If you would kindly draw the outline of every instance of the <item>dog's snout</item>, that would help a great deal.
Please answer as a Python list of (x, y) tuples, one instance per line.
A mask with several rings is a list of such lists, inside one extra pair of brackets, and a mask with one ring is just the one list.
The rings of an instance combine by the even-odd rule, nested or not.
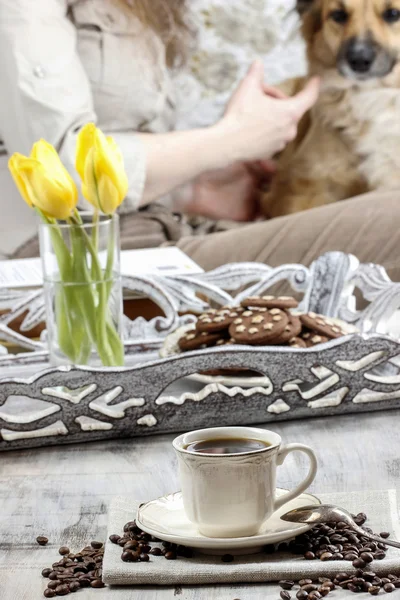
[(350, 41), (347, 47), (345, 55), (347, 62), (352, 70), (357, 73), (367, 73), (373, 64), (377, 54), (375, 46), (371, 41), (355, 39)]

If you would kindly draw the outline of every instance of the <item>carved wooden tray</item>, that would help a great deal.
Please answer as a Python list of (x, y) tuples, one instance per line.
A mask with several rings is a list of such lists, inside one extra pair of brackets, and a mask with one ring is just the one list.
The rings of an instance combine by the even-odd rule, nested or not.
[[(339, 253), (330, 253), (317, 260), (309, 269), (300, 265), (285, 265), (276, 269), (252, 263), (230, 265), (195, 277), (145, 278), (125, 281), (125, 285), (148, 294), (163, 307), (165, 315), (147, 323), (140, 319), (127, 323), (127, 353), (140, 349), (133, 357), (142, 359), (142, 364), (122, 369), (95, 369), (71, 367), (45, 368), (47, 356), (43, 341), (34, 343), (33, 351), (14, 357), (0, 356), (0, 450), (128, 436), (135, 436), (217, 425), (272, 422), (279, 420), (395, 408), (400, 406), (400, 343), (384, 333), (397, 327), (397, 310), (400, 305), (399, 284), (391, 282), (383, 268), (376, 265), (360, 265), (356, 258)], [(341, 318), (358, 326), (361, 333), (334, 340), (311, 349), (238, 346), (206, 349), (143, 363), (149, 356), (153, 357), (167, 334), (194, 318), (178, 314), (184, 310), (203, 310), (208, 303), (198, 297), (198, 293), (217, 304), (233, 304), (245, 296), (260, 293), (282, 280), (287, 280), (295, 291), (303, 294), (301, 308)], [(182, 379), (196, 372), (229, 367), (245, 367), (266, 376), (264, 385), (251, 388), (230, 387), (217, 383), (202, 385)], [(32, 298), (20, 298), (11, 313), (28, 310), (26, 329), (37, 323), (41, 310), (40, 291)], [(356, 310), (354, 291), (358, 286), (368, 305), (361, 311)], [(3, 316), (0, 325), (0, 339), (12, 335)], [(23, 379), (14, 377), (16, 366), (23, 375)], [(8, 302), (3, 292), (0, 309)], [(240, 292), (234, 297), (225, 290)], [(26, 379), (28, 372), (36, 374)]]

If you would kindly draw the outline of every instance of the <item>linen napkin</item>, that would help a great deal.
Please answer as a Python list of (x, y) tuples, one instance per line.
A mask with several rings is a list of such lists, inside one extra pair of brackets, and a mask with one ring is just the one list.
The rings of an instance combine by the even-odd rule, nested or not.
[[(275, 581), (286, 579), (316, 578), (322, 576), (332, 576), (341, 571), (350, 572), (354, 570), (349, 561), (308, 561), (288, 553), (265, 554), (265, 553), (237, 556), (232, 563), (223, 563), (220, 556), (205, 555), (196, 551), (192, 559), (180, 558), (171, 562), (161, 557), (152, 557), (148, 563), (124, 563), (121, 559), (121, 548), (107, 540), (103, 564), (103, 581), (110, 585), (168, 585), (260, 582)], [(368, 515), (367, 525), (376, 532), (391, 531), (391, 538), (400, 540), (400, 525), (396, 490), (385, 491), (368, 491), (345, 493), (335, 493), (318, 495), (322, 503), (334, 504), (344, 508), (353, 513), (364, 512)], [(109, 513), (108, 536), (115, 533), (121, 534), (124, 524), (135, 518), (139, 503), (128, 497), (117, 497), (112, 500)], [(373, 572), (400, 574), (400, 550), (389, 548), (385, 560), (375, 561), (371, 565)]]

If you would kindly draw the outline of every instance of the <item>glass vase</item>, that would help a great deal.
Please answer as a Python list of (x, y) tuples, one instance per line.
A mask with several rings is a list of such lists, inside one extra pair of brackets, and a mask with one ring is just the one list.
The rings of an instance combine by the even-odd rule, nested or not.
[(59, 222), (40, 225), (40, 251), (43, 270), (46, 313), (47, 339), (51, 365), (69, 364), (99, 366), (122, 366), (124, 362), (124, 350), (122, 336), (122, 310), (123, 305), (120, 266), (119, 220), (117, 215), (101, 216), (81, 212), (78, 224)]

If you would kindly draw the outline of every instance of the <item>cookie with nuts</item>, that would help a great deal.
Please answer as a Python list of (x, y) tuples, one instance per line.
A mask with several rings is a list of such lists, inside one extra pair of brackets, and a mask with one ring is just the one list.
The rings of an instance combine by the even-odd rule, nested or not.
[(304, 327), (320, 335), (329, 339), (334, 339), (345, 335), (345, 332), (341, 328), (341, 327), (327, 317), (317, 314), (313, 312), (309, 312), (301, 315), (299, 317)]
[(312, 332), (307, 332), (301, 336), (307, 348), (313, 347), (320, 344), (325, 343), (329, 341), (329, 338), (325, 336), (322, 336), (316, 333)]
[(275, 308), (286, 309), (295, 308), (298, 306), (298, 302), (292, 297), (288, 296), (261, 295), (263, 296), (251, 296), (243, 300), (241, 303), (242, 306), (248, 308), (256, 307)]
[(258, 345), (262, 345), (271, 343), (281, 335), (289, 321), (289, 315), (284, 311), (277, 308), (263, 311), (257, 309), (253, 311), (247, 310), (242, 313), (242, 323), (237, 323), (233, 322), (229, 328), (229, 332), (232, 338), (241, 344)]
[(188, 351), (193, 350), (202, 349), (214, 346), (219, 345), (222, 338), (225, 344), (225, 339), (218, 333), (200, 332), (196, 330), (191, 330), (187, 332), (179, 339), (178, 344), (180, 350), (184, 351)]
[(301, 333), (302, 329), (302, 324), (300, 320), (297, 316), (292, 315), (288, 313), (289, 320), (285, 328), (278, 338), (274, 340), (274, 344), (280, 345), (285, 344), (291, 340), (292, 338), (296, 338)]
[(226, 330), (235, 319), (239, 319), (243, 311), (243, 307), (224, 307), (220, 309), (218, 309), (214, 312), (209, 312), (204, 313), (198, 317), (196, 328), (199, 332), (207, 332), (212, 333)]
[(294, 337), (288, 341), (289, 346), (293, 348), (306, 348), (307, 346), (306, 342), (300, 337), (296, 337), (298, 336)]

